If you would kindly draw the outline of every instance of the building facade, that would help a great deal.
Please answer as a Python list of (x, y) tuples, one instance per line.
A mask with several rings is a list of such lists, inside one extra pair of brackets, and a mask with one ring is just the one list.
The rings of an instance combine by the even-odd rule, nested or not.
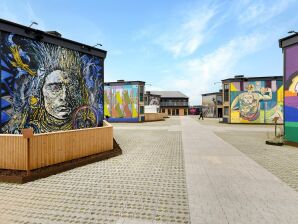
[(279, 46), (283, 49), (284, 73), (284, 116), (284, 120), (285, 140), (289, 143), (293, 143), (298, 146), (298, 34), (295, 34), (279, 40)]
[(283, 85), (282, 76), (260, 77), (252, 77), (236, 76), (233, 78), (222, 80), (223, 88), (223, 122), (228, 123), (252, 123), (267, 124), (274, 123), (273, 119), (277, 116), (279, 124), (283, 122)]
[(165, 114), (169, 116), (181, 116), (188, 115), (188, 111), (189, 103), (188, 105), (189, 98), (185, 95), (179, 91), (151, 91), (152, 94), (156, 95), (160, 95), (160, 112)]
[(104, 114), (108, 122), (140, 122), (144, 121), (144, 90), (145, 82), (141, 81), (129, 81), (119, 80), (116, 82), (106, 82), (104, 85)]
[(220, 90), (219, 92), (215, 92), (211, 93), (202, 94), (202, 105), (204, 117), (215, 118), (221, 118), (223, 113), (222, 111), (223, 106), (222, 101), (222, 91)]
[(102, 126), (103, 122), (103, 101), (104, 95), (103, 82), (104, 60), (106, 56), (106, 51), (99, 49), (39, 30), (34, 29), (4, 20), (0, 20), (0, 40), (1, 44), (0, 55), (1, 64), (0, 68), (1, 72), (0, 87), (1, 85), (0, 130), (1, 133), (19, 134), (23, 128), (32, 128), (35, 133), (45, 133), (55, 131), (61, 131)]

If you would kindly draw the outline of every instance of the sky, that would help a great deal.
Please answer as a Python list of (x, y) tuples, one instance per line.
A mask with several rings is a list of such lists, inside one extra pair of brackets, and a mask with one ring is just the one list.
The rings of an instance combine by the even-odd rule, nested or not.
[(201, 94), (218, 91), (221, 87), (221, 80), (239, 75), (252, 76), (260, 76), (283, 75), (282, 51), (279, 47), (278, 40), (283, 37), (288, 36), (288, 31), (293, 30), (298, 31), (298, 0), (213, 0), (195, 0), (162, 0), (158, 1), (140, 0), (86, 0), (82, 1), (76, 0), (0, 0), (0, 18), (29, 26), (33, 20), (39, 24), (33, 27), (44, 31), (55, 30), (61, 33), (63, 37), (69, 39), (93, 46), (98, 43), (102, 44), (101, 49), (108, 51), (105, 63), (105, 81), (115, 81), (121, 79), (130, 81), (137, 80), (146, 82), (145, 90), (178, 90), (189, 96), (190, 105), (199, 105), (201, 101)]

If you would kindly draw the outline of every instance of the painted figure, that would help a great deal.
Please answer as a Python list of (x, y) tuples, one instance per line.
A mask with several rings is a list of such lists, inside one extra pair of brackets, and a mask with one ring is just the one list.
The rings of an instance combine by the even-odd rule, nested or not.
[(296, 73), (292, 74), (286, 82), (285, 85), (285, 90), (289, 91), (290, 92), (296, 94), (294, 93), (298, 94), (298, 72), (294, 72)]
[(247, 88), (247, 92), (242, 93), (237, 96), (233, 101), (231, 105), (231, 110), (239, 109), (240, 113), (240, 117), (245, 120), (252, 121), (256, 120), (259, 116), (260, 112), (260, 101), (272, 100), (272, 93), (271, 88), (261, 88), (260, 92), (254, 92), (254, 85), (250, 84), (249, 84)]
[(41, 133), (53, 131), (95, 127), (100, 125), (100, 120), (103, 116), (103, 104), (102, 100), (103, 90), (100, 62), (98, 58), (84, 54), (59, 46), (31, 40), (10, 34), (3, 36), (3, 60), (9, 72), (14, 76), (13, 82), (10, 86), (10, 91), (7, 91), (8, 97), (1, 95), (11, 102), (12, 108), (8, 110), (12, 117), (2, 129), (7, 133), (19, 133), (21, 128), (33, 128), (35, 133)]

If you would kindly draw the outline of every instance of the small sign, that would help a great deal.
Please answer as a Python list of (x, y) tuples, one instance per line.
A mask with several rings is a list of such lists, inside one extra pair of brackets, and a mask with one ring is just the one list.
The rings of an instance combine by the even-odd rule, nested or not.
[(27, 129), (22, 129), (21, 131), (23, 135), (24, 138), (30, 138), (34, 137), (33, 130), (32, 128), (25, 128)]

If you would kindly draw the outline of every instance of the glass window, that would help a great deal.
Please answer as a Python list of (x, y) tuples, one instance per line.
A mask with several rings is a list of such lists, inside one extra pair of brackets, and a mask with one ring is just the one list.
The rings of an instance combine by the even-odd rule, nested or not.
[(224, 107), (224, 115), (228, 116), (229, 114), (229, 107)]

